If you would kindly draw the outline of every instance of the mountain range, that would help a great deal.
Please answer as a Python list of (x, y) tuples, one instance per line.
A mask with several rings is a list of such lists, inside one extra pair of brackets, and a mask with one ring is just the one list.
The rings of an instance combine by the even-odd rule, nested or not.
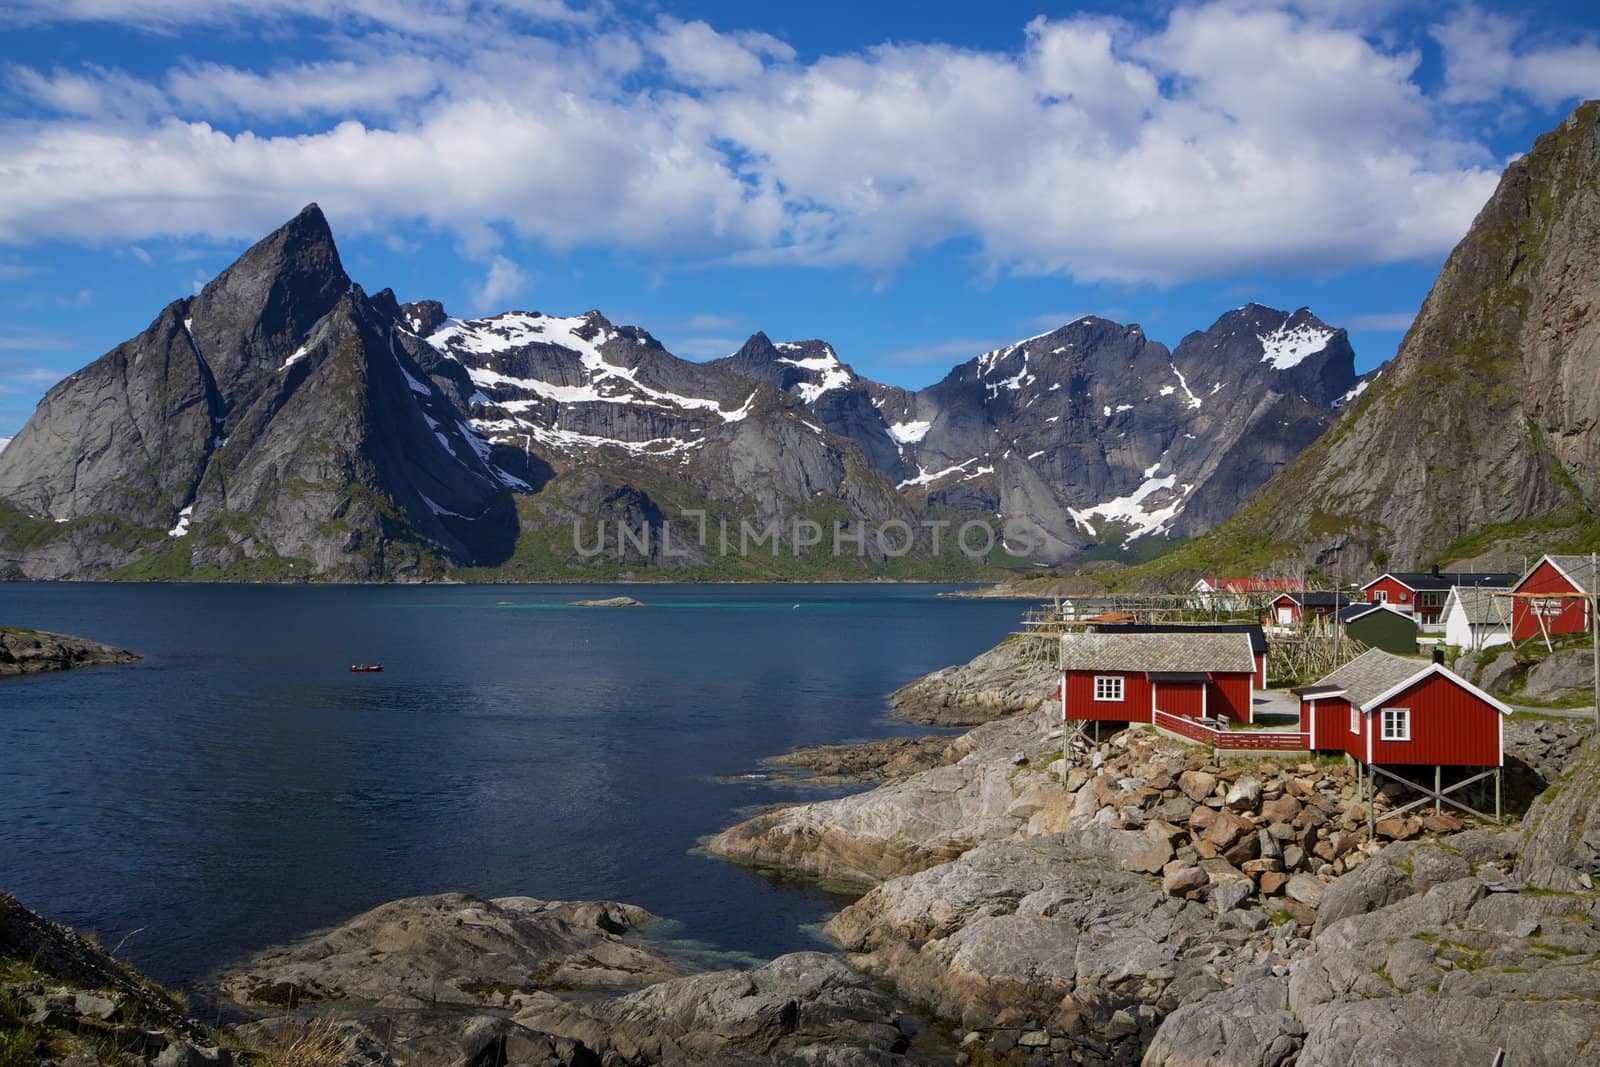
[[(823, 340), (775, 341), (758, 332), (728, 357), (700, 364), (675, 357), (644, 329), (613, 324), (596, 310), (568, 318), (529, 311), (458, 320), (434, 300), (400, 303), (390, 290), (369, 294), (346, 274), (326, 218), (311, 204), (198, 291), (165, 307), (145, 330), (55, 386), (0, 456), (0, 572), (28, 578), (147, 577), (378, 580), (611, 577), (664, 568), (694, 577), (961, 576), (999, 565), (1057, 564), (1196, 536), (1232, 515), (1254, 491), (1316, 439), (1373, 377), (1357, 378), (1347, 335), (1303, 309), (1290, 313), (1252, 304), (1229, 312), (1169, 350), (1133, 326), (1091, 316), (970, 359), (919, 391), (862, 378)], [(981, 523), (993, 533), (967, 538), (952, 552), (962, 523)]]

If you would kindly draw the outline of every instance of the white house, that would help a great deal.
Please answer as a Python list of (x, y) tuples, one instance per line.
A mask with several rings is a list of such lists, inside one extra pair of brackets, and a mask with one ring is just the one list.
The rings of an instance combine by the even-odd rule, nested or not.
[(1465, 650), (1477, 651), (1511, 642), (1510, 625), (1510, 602), (1503, 599), (1497, 603), (1494, 594), (1508, 590), (1482, 587), (1455, 586), (1450, 591), (1443, 610), (1446, 643)]

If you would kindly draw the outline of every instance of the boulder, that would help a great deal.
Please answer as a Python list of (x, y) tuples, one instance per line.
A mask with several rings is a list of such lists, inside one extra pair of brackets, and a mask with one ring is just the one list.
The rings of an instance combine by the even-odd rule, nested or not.
[(1195, 770), (1186, 770), (1179, 775), (1177, 788), (1191, 801), (1198, 804), (1211, 795), (1217, 784), (1216, 776), (1207, 772)]
[(1262, 794), (1262, 785), (1256, 778), (1246, 777), (1238, 780), (1226, 793), (1225, 802), (1228, 808), (1239, 813), (1254, 811), (1259, 807)]

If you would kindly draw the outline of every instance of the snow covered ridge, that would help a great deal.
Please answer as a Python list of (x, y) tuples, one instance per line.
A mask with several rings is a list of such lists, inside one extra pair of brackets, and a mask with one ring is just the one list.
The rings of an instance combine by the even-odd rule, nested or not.
[(1336, 331), (1326, 327), (1314, 326), (1308, 323), (1292, 328), (1286, 323), (1276, 329), (1256, 336), (1263, 348), (1262, 362), (1271, 364), (1275, 369), (1286, 370), (1298, 365), (1310, 356), (1323, 350)]
[(0, 439), (0, 452), (2, 452), (10, 443), (13, 438), (5, 437)]
[[(854, 380), (854, 376), (838, 359), (832, 347), (824, 343), (821, 347), (824, 355), (797, 359), (781, 357), (774, 362), (795, 367), (801, 370), (822, 375), (819, 381), (798, 383), (793, 389), (803, 403), (810, 404), (825, 393), (850, 386)], [(803, 344), (791, 342), (777, 342), (773, 346), (781, 352), (803, 351)]]

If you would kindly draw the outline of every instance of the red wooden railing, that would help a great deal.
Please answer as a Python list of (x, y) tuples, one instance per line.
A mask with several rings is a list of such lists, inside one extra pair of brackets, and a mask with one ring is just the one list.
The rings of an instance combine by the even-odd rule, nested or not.
[(1301, 752), (1310, 751), (1310, 735), (1301, 731), (1271, 731), (1259, 730), (1237, 731), (1216, 730), (1190, 719), (1157, 710), (1154, 714), (1155, 725), (1179, 736), (1219, 751), (1278, 751)]

